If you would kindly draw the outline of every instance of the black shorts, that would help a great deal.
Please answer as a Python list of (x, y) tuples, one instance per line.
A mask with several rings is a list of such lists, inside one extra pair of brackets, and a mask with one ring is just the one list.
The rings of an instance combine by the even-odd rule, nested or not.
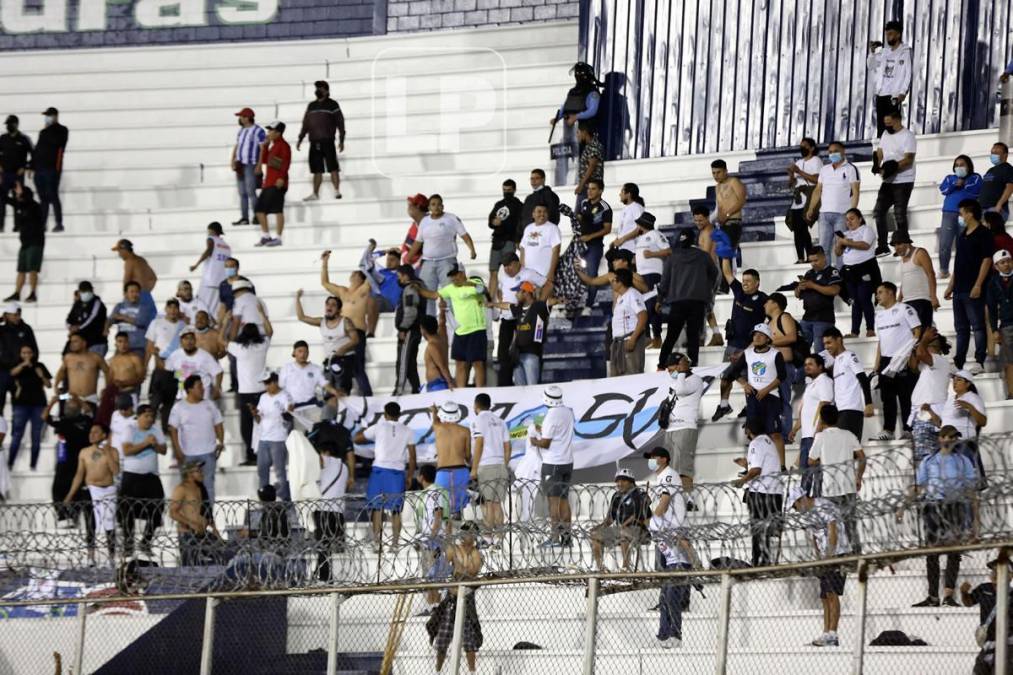
[(311, 142), (310, 146), (308, 160), (311, 174), (318, 174), (335, 172), (339, 171), (339, 165), (334, 139), (323, 141)]
[(543, 488), (546, 495), (550, 497), (567, 498), (570, 485), (572, 481), (573, 463), (560, 465), (543, 463), (541, 470)]
[(757, 418), (763, 421), (764, 428), (762, 432), (769, 434), (782, 432), (781, 418), (782, 408), (782, 400), (771, 392), (761, 400), (757, 400), (754, 395), (746, 398), (746, 419)]
[(452, 343), (451, 354), (451, 360), (469, 363), (482, 362), (486, 362), (487, 358), (487, 336), (485, 330), (482, 330), (464, 335), (454, 335)]
[(832, 594), (839, 596), (843, 596), (846, 577), (846, 574), (837, 569), (832, 569), (822, 572), (819, 576), (819, 598), (825, 598)]
[(274, 214), (279, 214), (283, 213), (284, 207), (285, 195), (288, 188), (280, 188), (273, 186), (262, 189), (257, 199), (255, 210), (256, 213)]

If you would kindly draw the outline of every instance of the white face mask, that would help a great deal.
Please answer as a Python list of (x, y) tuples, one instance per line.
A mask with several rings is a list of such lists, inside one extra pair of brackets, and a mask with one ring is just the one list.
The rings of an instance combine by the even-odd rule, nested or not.
[(85, 303), (89, 302), (94, 297), (92, 292), (83, 291), (79, 293), (80, 300)]
[(46, 115), (44, 118), (44, 122), (46, 126), (50, 126), (56, 122), (56, 118), (54, 116), (50, 115)]
[(658, 467), (658, 463), (657, 459), (652, 457), (648, 459), (648, 468), (652, 471), (657, 471)]
[(967, 167), (963, 166), (958, 166), (954, 168), (955, 175), (959, 178), (965, 178), (968, 172)]

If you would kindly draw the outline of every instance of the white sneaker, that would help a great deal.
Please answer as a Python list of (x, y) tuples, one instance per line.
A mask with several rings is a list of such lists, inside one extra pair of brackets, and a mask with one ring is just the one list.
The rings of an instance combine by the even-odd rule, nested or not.
[(319, 196), (315, 194), (311, 194), (305, 197), (304, 197), (302, 201), (305, 202), (319, 201)]
[(839, 646), (839, 640), (836, 634), (829, 633), (825, 633), (811, 642), (811, 645), (816, 647)]
[(340, 191), (336, 191), (334, 195), (336, 200), (337, 198), (338, 200), (342, 199), (342, 195)]
[(976, 376), (981, 374), (984, 372), (984, 368), (978, 363), (971, 364), (967, 369), (972, 375)]
[(681, 648), (682, 644), (681, 640), (674, 638), (669, 638), (658, 641), (658, 646), (662, 649), (676, 649)]
[(894, 435), (889, 432), (884, 431), (879, 434), (869, 439), (875, 441), (894, 441)]

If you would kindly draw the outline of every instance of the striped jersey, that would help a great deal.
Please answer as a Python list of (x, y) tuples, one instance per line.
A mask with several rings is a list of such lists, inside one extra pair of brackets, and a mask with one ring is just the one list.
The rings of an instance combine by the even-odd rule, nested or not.
[(266, 131), (255, 123), (248, 127), (241, 127), (237, 135), (236, 156), (236, 161), (242, 164), (256, 165), (260, 156), (260, 145), (266, 138)]

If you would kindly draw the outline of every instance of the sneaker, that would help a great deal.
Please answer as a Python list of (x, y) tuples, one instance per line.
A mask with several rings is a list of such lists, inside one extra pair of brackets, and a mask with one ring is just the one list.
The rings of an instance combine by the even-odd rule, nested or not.
[(891, 255), (891, 252), (889, 248), (877, 248), (875, 252), (876, 257), (878, 258), (886, 256)]
[(334, 197), (335, 195), (335, 199), (339, 200), (342, 199), (342, 195), (340, 191), (336, 191)]
[(271, 237), (264, 245), (267, 247), (277, 247), (282, 245), (282, 240), (277, 237)]
[(939, 607), (941, 601), (936, 597), (930, 596), (920, 602), (912, 604), (912, 607)]
[(246, 218), (240, 218), (239, 220), (235, 221), (234, 221), (230, 224), (234, 226), (249, 225), (250, 221)]
[(939, 280), (944, 280), (949, 279), (950, 275), (951, 274), (947, 271), (942, 271), (938, 276)]
[(60, 225), (56, 225), (52, 231), (53, 232), (55, 233), (64, 231), (64, 228), (62, 224)]
[(422, 610), (421, 610), (413, 615), (415, 617), (429, 617), (431, 614), (431, 609), (427, 608)]
[(913, 440), (913, 435), (911, 431), (906, 430), (901, 434), (900, 438), (901, 440), (905, 440), (909, 441)]
[(839, 640), (837, 636), (833, 634), (825, 633), (811, 642), (811, 646), (820, 647), (826, 647), (828, 646), (839, 647)]
[(668, 638), (666, 639), (660, 639), (658, 644), (661, 649), (676, 649), (681, 648), (682, 644), (681, 640), (677, 638)]
[(20, 296), (19, 292), (15, 292), (5, 298), (4, 297), (4, 302), (20, 301)]
[(706, 346), (713, 347), (720, 347), (724, 345), (723, 336), (719, 333), (714, 333), (710, 339)]
[(941, 606), (954, 607), (960, 607), (960, 605), (955, 599), (952, 595), (943, 598), (941, 602)]
[(37, 297), (36, 295), (33, 291), (25, 300), (24, 302), (28, 303), (32, 303), (37, 302)]
[(270, 237), (266, 236), (262, 236), (260, 240), (255, 245), (255, 246), (260, 247), (264, 246), (270, 241)]
[(745, 408), (741, 409), (737, 415), (737, 418), (741, 419), (746, 418), (747, 414), (747, 408), (743, 407)]
[(719, 405), (712, 416), (711, 421), (716, 422), (725, 416), (731, 413), (732, 409), (730, 405), (726, 404), (719, 404)]
[(316, 194), (311, 194), (305, 197), (304, 197), (302, 201), (305, 202), (309, 202), (318, 201), (320, 197)]
[(869, 441), (894, 441), (894, 434), (889, 432), (884, 431), (879, 434), (870, 438)]
[(257, 460), (255, 459), (249, 459), (242, 462), (241, 462), (239, 466), (257, 466)]
[(976, 363), (968, 366), (968, 370), (973, 376), (981, 375), (984, 371), (983, 365)]

